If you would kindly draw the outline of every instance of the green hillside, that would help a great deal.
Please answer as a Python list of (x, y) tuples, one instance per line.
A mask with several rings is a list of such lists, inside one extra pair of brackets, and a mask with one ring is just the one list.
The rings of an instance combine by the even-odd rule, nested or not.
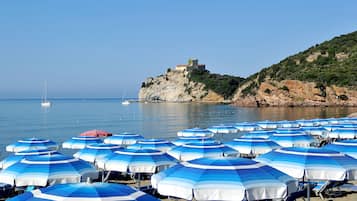
[(279, 81), (288, 79), (313, 82), (320, 86), (325, 86), (334, 85), (352, 88), (356, 88), (357, 84), (357, 31), (349, 34), (339, 36), (332, 39), (316, 45), (304, 51), (289, 57), (247, 78), (244, 82), (255, 80), (255, 82), (250, 84), (243, 92), (243, 95), (249, 93), (254, 93), (254, 89), (258, 87), (260, 83), (268, 78)]
[(207, 70), (204, 70), (192, 69), (189, 74), (189, 78), (191, 81), (198, 82), (205, 84), (206, 89), (209, 89), (221, 95), (226, 99), (231, 98), (234, 94), (239, 85), (244, 79), (244, 78), (228, 75), (223, 75), (211, 73)]

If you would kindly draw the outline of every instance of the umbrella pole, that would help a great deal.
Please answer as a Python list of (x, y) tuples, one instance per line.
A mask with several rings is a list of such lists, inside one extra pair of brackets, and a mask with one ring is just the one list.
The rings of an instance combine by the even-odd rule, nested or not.
[(307, 179), (307, 201), (310, 201), (310, 181), (311, 180)]
[(140, 191), (140, 173), (138, 173), (138, 188)]

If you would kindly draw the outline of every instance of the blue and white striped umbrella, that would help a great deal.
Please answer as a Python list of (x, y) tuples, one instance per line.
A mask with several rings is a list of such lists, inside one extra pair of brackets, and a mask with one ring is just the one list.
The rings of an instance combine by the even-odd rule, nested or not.
[(172, 143), (166, 140), (158, 139), (146, 139), (138, 141), (134, 144), (127, 147), (130, 149), (153, 149), (165, 152), (175, 147), (176, 146)]
[(357, 132), (357, 128), (338, 128), (334, 130), (333, 130), (328, 133), (327, 132), (327, 137), (337, 139), (352, 139), (356, 138)]
[(337, 141), (330, 144), (328, 144), (323, 147), (324, 149), (328, 149), (340, 152), (350, 156), (356, 159), (357, 159), (357, 140), (355, 139), (351, 140), (347, 140)]
[(214, 133), (207, 129), (197, 128), (192, 128), (188, 129), (185, 129), (178, 132), (177, 131), (177, 136), (182, 137), (190, 137), (194, 136), (199, 137), (213, 137), (214, 135)]
[(326, 136), (328, 132), (327, 130), (321, 127), (317, 127), (311, 126), (313, 127), (307, 126), (305, 127), (301, 127), (301, 130), (308, 134), (313, 135), (311, 136), (315, 136), (326, 137)]
[(299, 123), (300, 127), (311, 127), (316, 126), (316, 122), (312, 120), (300, 119), (301, 120), (296, 120), (297, 123)]
[(58, 145), (54, 142), (50, 140), (45, 139), (33, 138), (26, 138), (28, 139), (18, 140), (16, 143), (6, 146), (6, 151), (9, 152), (17, 152), (26, 150), (30, 150), (49, 149), (57, 149), (58, 147)]
[(3, 169), (4, 169), (18, 162), (27, 157), (39, 155), (43, 155), (54, 154), (59, 153), (55, 150), (46, 149), (43, 149), (39, 150), (28, 150), (16, 152), (12, 155), (11, 155), (4, 159), (0, 162), (0, 168)]
[(276, 122), (278, 127), (279, 128), (296, 128), (300, 127), (300, 124), (297, 122), (295, 121), (291, 121), (283, 120), (282, 121), (278, 121)]
[(317, 143), (317, 141), (310, 135), (304, 133), (300, 131), (285, 131), (279, 130), (281, 131), (276, 130), (277, 133), (272, 134), (269, 138), (271, 140), (283, 147), (309, 147), (315, 143)]
[(229, 158), (201, 158), (187, 162), (183, 162), (172, 167), (151, 177), (151, 183), (153, 187), (157, 189), (159, 194), (181, 198), (188, 200), (247, 200), (284, 199), (290, 194), (297, 191), (297, 180), (267, 165), (262, 164), (249, 159), (227, 157)]
[(314, 121), (316, 126), (321, 126), (328, 125), (331, 123), (326, 119), (312, 119), (312, 121)]
[(344, 128), (357, 128), (357, 123), (345, 123), (341, 124), (337, 124), (340, 126)]
[(192, 143), (186, 144), (176, 147), (166, 152), (175, 158), (181, 161), (187, 161), (199, 158), (206, 157), (220, 157), (235, 156), (239, 156), (239, 152), (219, 142), (198, 142), (196, 143)]
[(328, 131), (333, 131), (333, 130), (341, 128), (342, 126), (338, 124), (334, 125), (325, 125), (320, 127)]
[(352, 123), (357, 124), (357, 118), (355, 117), (342, 117), (344, 118), (339, 118), (337, 119), (339, 123)]
[(204, 141), (207, 142), (215, 142), (215, 140), (213, 138), (209, 137), (198, 137), (195, 136), (191, 137), (180, 137), (179, 139), (172, 141), (173, 144), (177, 146), (179, 146), (185, 144), (200, 142)]
[(82, 149), (86, 147), (87, 145), (92, 144), (96, 144), (104, 142), (99, 138), (95, 137), (79, 136), (77, 137), (73, 137), (69, 140), (66, 141), (62, 143), (62, 147), (64, 148), (71, 149)]
[(139, 191), (132, 187), (121, 184), (107, 183), (78, 183), (74, 184), (59, 184), (40, 189), (33, 190), (9, 199), (9, 201), (50, 201), (48, 200), (57, 201), (79, 201), (83, 200), (90, 201), (117, 201), (121, 200), (132, 201), (159, 201), (158, 199), (141, 191)]
[(260, 121), (256, 123), (258, 126), (264, 129), (274, 129), (278, 128), (278, 123), (273, 121), (265, 120), (267, 121)]
[(80, 150), (72, 156), (76, 157), (74, 158), (78, 158), (91, 163), (95, 163), (97, 159), (111, 154), (115, 151), (117, 151), (123, 149), (120, 145), (116, 145), (100, 143), (101, 144), (94, 144), (88, 145), (83, 149)]
[(277, 169), (295, 178), (304, 180), (308, 179), (313, 180), (325, 180), (342, 181), (346, 179), (349, 180), (357, 180), (357, 160), (344, 154), (334, 151), (325, 149), (313, 148), (290, 147), (288, 148), (283, 148), (275, 150), (259, 156), (254, 160), (264, 163)]
[(129, 145), (134, 144), (138, 141), (144, 139), (144, 137), (138, 134), (131, 133), (127, 132), (126, 132), (119, 134), (115, 134), (112, 136), (108, 137), (104, 139), (104, 143), (111, 144), (121, 145), (125, 146)]
[(237, 133), (238, 131), (238, 129), (236, 127), (228, 125), (217, 125), (219, 126), (214, 126), (207, 128), (209, 130), (214, 133), (228, 134), (233, 133)]
[(176, 164), (178, 161), (166, 153), (157, 150), (147, 149), (122, 149), (124, 150), (114, 152), (114, 153), (103, 158), (97, 159), (97, 167), (106, 171), (114, 171), (128, 173), (155, 173), (162, 170), (166, 169), (171, 166)]
[(234, 125), (238, 130), (242, 132), (251, 131), (260, 130), (261, 128), (260, 126), (255, 123), (252, 123), (244, 122), (242, 123), (237, 123)]
[(224, 144), (236, 150), (241, 154), (243, 154), (250, 157), (255, 157), (262, 154), (266, 153), (274, 149), (280, 148), (281, 146), (274, 142), (268, 139), (260, 138), (238, 138)]
[(242, 135), (243, 138), (262, 138), (266, 139), (270, 137), (270, 136), (276, 132), (273, 131), (263, 130), (260, 130), (256, 131), (252, 131), (248, 133)]
[(87, 180), (87, 178), (96, 179), (98, 178), (98, 172), (93, 166), (86, 162), (78, 159), (60, 154), (51, 154), (45, 155), (33, 156), (23, 159), (19, 162), (12, 165), (5, 169), (0, 172), (0, 182), (18, 186), (44, 186), (51, 185), (59, 183), (74, 183)]

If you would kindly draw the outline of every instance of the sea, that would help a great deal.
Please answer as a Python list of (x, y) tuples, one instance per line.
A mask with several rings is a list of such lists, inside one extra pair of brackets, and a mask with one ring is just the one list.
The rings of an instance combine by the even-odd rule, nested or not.
[[(288, 120), (322, 118), (339, 117), (344, 117), (353, 112), (357, 112), (357, 108), (349, 107), (278, 107), (256, 108), (248, 108), (219, 104), (187, 103), (149, 103), (133, 102), (128, 105), (121, 105), (121, 99), (109, 98), (105, 99), (57, 99), (51, 100), (53, 106), (49, 108), (41, 108), (39, 99), (0, 99), (0, 159), (5, 157), (10, 154), (5, 151), (6, 145), (13, 143), (21, 139), (33, 137), (51, 139), (59, 144), (85, 131), (95, 129), (105, 130), (114, 133), (130, 132), (140, 134), (146, 138), (159, 138), (171, 140), (176, 139), (178, 131), (188, 128), (198, 127), (205, 128), (216, 125), (225, 124), (231, 124), (241, 122), (251, 122), (265, 120)], [(242, 134), (234, 134), (230, 135), (218, 135), (214, 137), (221, 141), (228, 141)], [(63, 150), (63, 152), (68, 152), (68, 150)]]

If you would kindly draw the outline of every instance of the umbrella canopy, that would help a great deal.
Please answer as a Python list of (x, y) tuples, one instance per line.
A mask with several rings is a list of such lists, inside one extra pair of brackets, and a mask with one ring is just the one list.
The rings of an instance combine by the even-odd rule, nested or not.
[(199, 142), (195, 143), (191, 143), (182, 145), (174, 148), (168, 151), (167, 153), (179, 160), (182, 161), (187, 161), (199, 158), (206, 157), (220, 157), (235, 156), (239, 155), (239, 152), (219, 142)]
[(278, 123), (277, 123), (273, 121), (268, 121), (268, 120), (266, 121), (261, 121), (256, 123), (258, 126), (264, 129), (274, 129), (278, 128)]
[(178, 132), (177, 131), (177, 136), (182, 137), (190, 137), (194, 136), (205, 137), (213, 137), (214, 135), (214, 133), (207, 129), (197, 128), (191, 128), (189, 129), (185, 129)]
[(339, 139), (352, 139), (356, 138), (357, 132), (357, 128), (337, 128), (337, 129), (331, 131), (326, 135), (330, 138)]
[(7, 200), (14, 201), (47, 201), (49, 200), (60, 201), (64, 200), (69, 201), (77, 201), (81, 200), (92, 201), (108, 201), (112, 200), (141, 201), (159, 201), (159, 200), (143, 192), (137, 190), (132, 187), (120, 184), (108, 183), (78, 183), (74, 184), (59, 184), (40, 189), (34, 190), (17, 196)]
[(311, 136), (300, 131), (283, 131), (279, 130), (281, 131), (275, 131), (279, 133), (275, 133), (273, 134), (268, 138), (283, 147), (308, 147), (312, 145), (310, 144), (316, 143), (316, 140)]
[(143, 139), (145, 140), (141, 140), (132, 145), (128, 146), (128, 148), (133, 149), (153, 149), (165, 152), (171, 149), (176, 146), (174, 144), (166, 140), (158, 139)]
[(94, 130), (89, 130), (84, 132), (79, 135), (81, 136), (96, 137), (105, 137), (112, 136), (112, 133), (106, 131), (100, 130), (96, 130), (96, 129)]
[(6, 158), (0, 162), (0, 168), (3, 169), (4, 169), (16, 163), (21, 161), (21, 160), (30, 156), (43, 155), (53, 154), (57, 154), (58, 152), (54, 150), (47, 149), (43, 149), (41, 150), (27, 150), (13, 153), (15, 154), (13, 155), (11, 155)]
[(73, 149), (82, 149), (86, 147), (87, 145), (92, 144), (96, 144), (104, 142), (99, 138), (95, 137), (80, 136), (78, 137), (73, 137), (69, 140), (62, 143), (62, 147), (64, 148)]
[(297, 123), (299, 123), (300, 127), (311, 127), (316, 125), (315, 121), (311, 120), (299, 119), (301, 120), (296, 120)]
[(276, 143), (268, 139), (260, 138), (237, 138), (239, 139), (235, 139), (232, 141), (224, 144), (236, 150), (241, 154), (254, 157), (268, 152), (274, 149), (280, 148), (282, 146), (280, 146)]
[(357, 140), (353, 139), (355, 140), (349, 140), (337, 141), (330, 144), (328, 144), (323, 147), (324, 149), (328, 149), (340, 152), (350, 156), (356, 159), (357, 159)]
[(325, 180), (342, 181), (346, 179), (349, 180), (353, 180), (357, 179), (357, 160), (344, 154), (334, 151), (325, 149), (313, 148), (291, 147), (287, 148), (283, 148), (275, 150), (259, 156), (254, 160), (264, 163), (277, 169), (295, 178), (303, 180), (307, 179), (314, 180)]
[(228, 158), (201, 158), (187, 162), (183, 162), (152, 176), (151, 181), (153, 187), (157, 189), (160, 194), (168, 196), (172, 196), (182, 198), (188, 200), (255, 200), (276, 199), (282, 199), (286, 197), (291, 193), (297, 191), (297, 180), (269, 166), (247, 159), (226, 157)]
[(228, 125), (217, 125), (219, 126), (214, 126), (207, 128), (209, 130), (214, 133), (222, 133), (222, 134), (237, 133), (238, 131), (238, 129), (236, 127)]
[(100, 143), (101, 144), (92, 144), (87, 146), (83, 149), (80, 150), (72, 156), (76, 157), (74, 158), (78, 158), (88, 162), (95, 163), (95, 161), (99, 158), (104, 157), (108, 155), (114, 153), (112, 152), (117, 151), (123, 149), (120, 145), (116, 145)]
[(97, 159), (97, 166), (102, 169), (108, 171), (114, 171), (128, 173), (155, 173), (159, 171), (163, 170), (177, 163), (176, 159), (163, 152), (157, 150), (147, 149), (125, 149), (123, 150), (114, 152), (114, 153), (103, 158)]
[(113, 136), (105, 138), (104, 141), (104, 143), (111, 144), (122, 145), (126, 146), (127, 145), (135, 144), (138, 141), (144, 139), (144, 137), (140, 135), (132, 133), (124, 132), (125, 133), (118, 134), (114, 134)]
[(258, 124), (252, 123), (244, 122), (242, 123), (236, 123), (235, 126), (239, 131), (252, 131), (259, 130), (262, 128), (257, 125)]
[(5, 169), (0, 172), (0, 182), (18, 186), (44, 186), (51, 185), (59, 183), (74, 183), (82, 181), (88, 179), (86, 178), (97, 179), (98, 177), (98, 173), (93, 166), (86, 162), (78, 159), (60, 154), (49, 154), (47, 155), (32, 156), (21, 160), (21, 161), (12, 165)]
[(338, 129), (342, 127), (342, 126), (338, 124), (336, 125), (325, 125), (320, 127), (323, 128), (328, 131), (332, 131), (336, 129)]
[(198, 137), (192, 136), (194, 137), (181, 137), (178, 139), (171, 142), (175, 145), (178, 146), (179, 146), (184, 144), (200, 142), (204, 141), (207, 142), (215, 142), (215, 140), (213, 138), (209, 137)]
[(26, 138), (28, 139), (18, 140), (16, 143), (6, 146), (6, 151), (9, 152), (17, 152), (27, 150), (49, 149), (57, 149), (58, 147), (58, 145), (54, 142), (50, 140), (37, 138)]
[(325, 137), (328, 132), (327, 130), (321, 127), (316, 127), (312, 126), (312, 127), (307, 126), (305, 127), (301, 127), (301, 130), (308, 134), (315, 136), (318, 136)]
[(260, 130), (256, 131), (252, 131), (243, 135), (242, 137), (245, 138), (262, 138), (266, 139), (270, 137), (271, 135), (275, 133), (274, 131)]
[(284, 120), (282, 121), (278, 121), (276, 122), (278, 126), (278, 128), (296, 128), (300, 127), (300, 124), (299, 123), (295, 121), (290, 121)]

